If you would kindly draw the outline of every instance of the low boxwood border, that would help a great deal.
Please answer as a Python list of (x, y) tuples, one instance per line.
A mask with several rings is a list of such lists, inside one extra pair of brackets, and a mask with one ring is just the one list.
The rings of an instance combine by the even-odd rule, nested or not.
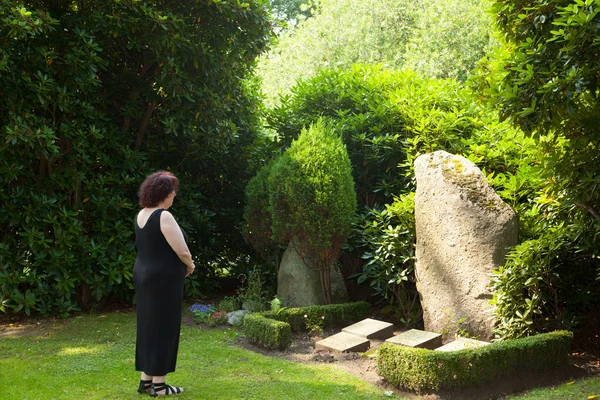
[(278, 321), (273, 319), (267, 318), (260, 313), (253, 313), (244, 317), (243, 324), (246, 337), (249, 341), (265, 348), (277, 348), (281, 350), (287, 349), (291, 343), (291, 332), (290, 325), (284, 322)]
[(572, 333), (567, 331), (557, 331), (523, 338), (496, 342), (479, 348), (447, 352), (405, 347), (388, 343), (383, 344), (378, 348), (377, 365), (378, 373), (396, 387), (417, 391), (453, 389), (473, 386), (499, 377), (523, 372), (547, 370), (566, 364), (572, 340)]
[(367, 317), (370, 312), (370, 305), (366, 302), (356, 302), (354, 303), (334, 304), (318, 306), (312, 306), (293, 308), (283, 308), (277, 311), (249, 314), (244, 319), (243, 325), (247, 339), (251, 342), (265, 348), (276, 348), (284, 350), (291, 344), (291, 332), (301, 332), (306, 331), (306, 316), (311, 319), (324, 317), (324, 327), (336, 327), (356, 322)]

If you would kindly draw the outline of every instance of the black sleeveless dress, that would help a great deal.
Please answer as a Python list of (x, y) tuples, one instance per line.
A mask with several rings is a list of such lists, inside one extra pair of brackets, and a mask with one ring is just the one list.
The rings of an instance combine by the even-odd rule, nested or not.
[[(162, 376), (175, 371), (180, 335), (181, 315), (186, 267), (168, 243), (160, 229), (160, 217), (163, 209), (157, 209), (150, 215), (143, 229), (138, 226), (136, 217), (135, 225), (137, 256), (133, 271), (133, 276), (137, 302), (136, 308), (137, 322), (136, 354), (135, 365), (137, 371), (141, 371), (151, 376)], [(182, 231), (187, 243), (187, 235)]]

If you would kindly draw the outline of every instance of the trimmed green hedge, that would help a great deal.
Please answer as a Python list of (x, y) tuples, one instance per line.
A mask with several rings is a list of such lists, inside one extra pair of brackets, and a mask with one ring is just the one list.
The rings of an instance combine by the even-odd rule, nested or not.
[(262, 347), (271, 348), (286, 349), (291, 343), (291, 332), (302, 332), (307, 330), (304, 314), (311, 318), (319, 318), (324, 316), (324, 327), (334, 327), (356, 322), (367, 317), (370, 311), (370, 305), (366, 302), (356, 302), (354, 303), (334, 304), (318, 306), (311, 306), (295, 308), (283, 308), (275, 312), (253, 313), (244, 318), (243, 326), (248, 340)]
[(565, 331), (557, 331), (518, 339), (496, 342), (480, 348), (447, 352), (405, 347), (387, 343), (378, 347), (377, 367), (378, 373), (395, 386), (417, 391), (461, 388), (475, 385), (502, 376), (527, 371), (539, 371), (553, 368), (567, 363), (573, 333)]
[(249, 341), (265, 348), (277, 348), (281, 350), (288, 348), (291, 343), (291, 332), (290, 325), (284, 322), (278, 321), (273, 319), (267, 318), (260, 313), (253, 313), (246, 316), (243, 321), (246, 336)]
[(366, 302), (356, 302), (352, 303), (335, 304), (316, 306), (310, 306), (294, 308), (283, 308), (275, 312), (272, 311), (263, 313), (265, 317), (284, 322), (289, 324), (293, 332), (302, 332), (307, 330), (306, 325), (306, 319), (303, 315), (307, 315), (309, 319), (316, 319), (324, 316), (324, 327), (335, 327), (350, 323), (354, 323), (367, 317), (370, 312), (370, 305)]

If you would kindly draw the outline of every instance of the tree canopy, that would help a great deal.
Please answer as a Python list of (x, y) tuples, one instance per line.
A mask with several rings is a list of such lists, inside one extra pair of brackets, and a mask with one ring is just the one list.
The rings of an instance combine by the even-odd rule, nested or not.
[(429, 77), (466, 79), (470, 71), (494, 42), (489, 35), (491, 24), (482, 2), (478, 0), (442, 0), (426, 1), (380, 0), (320, 0), (316, 9), (315, 14), (281, 36), (272, 50), (261, 57), (257, 71), (262, 80), (263, 88), (268, 104), (276, 104), (278, 95), (286, 95), (298, 79), (311, 78), (320, 68), (348, 68), (355, 63), (367, 64), (380, 63), (392, 68), (410, 68)]

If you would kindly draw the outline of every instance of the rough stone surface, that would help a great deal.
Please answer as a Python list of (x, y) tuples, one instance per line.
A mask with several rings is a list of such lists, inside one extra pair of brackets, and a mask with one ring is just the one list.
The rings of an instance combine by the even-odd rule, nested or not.
[(411, 330), (401, 333), (386, 340), (387, 342), (404, 346), (417, 348), (436, 349), (442, 345), (442, 335), (438, 333), (424, 331), (416, 329), (411, 329)]
[(342, 329), (342, 332), (353, 334), (368, 339), (377, 339), (384, 340), (392, 336), (393, 336), (393, 324), (368, 318)]
[[(319, 271), (315, 268), (306, 265), (296, 251), (293, 245), (290, 244), (284, 253), (280, 266), (277, 285), (277, 294), (285, 306), (291, 307), (295, 307), (315, 305), (322, 305), (324, 302), (320, 281)], [(347, 298), (347, 292), (345, 286), (343, 277), (337, 266), (332, 266), (331, 274), (332, 290), (332, 300), (335, 302), (344, 302)]]
[(441, 351), (454, 351), (467, 349), (471, 349), (491, 344), (488, 342), (480, 341), (468, 338), (457, 338), (456, 340), (448, 343), (443, 346), (439, 347), (434, 350)]
[(245, 315), (249, 312), (245, 310), (238, 310), (231, 312), (227, 313), (227, 320), (230, 325), (237, 326), (241, 325), (242, 322)]
[(489, 287), (492, 271), (503, 265), (508, 248), (517, 244), (518, 236), (518, 221), (516, 213), (494, 192), (477, 166), (463, 157), (453, 155), (444, 151), (439, 151), (418, 157), (415, 163), (417, 186), (415, 202), (416, 234), (417, 238), (415, 271), (423, 312), (425, 330), (451, 334), (463, 329), (473, 336), (486, 340), (491, 339), (494, 322), (493, 310), (489, 304), (492, 294)]
[(340, 332), (327, 338), (317, 342), (314, 346), (318, 349), (322, 349), (343, 352), (366, 352), (370, 347), (370, 341), (362, 337), (352, 334), (344, 332)]

